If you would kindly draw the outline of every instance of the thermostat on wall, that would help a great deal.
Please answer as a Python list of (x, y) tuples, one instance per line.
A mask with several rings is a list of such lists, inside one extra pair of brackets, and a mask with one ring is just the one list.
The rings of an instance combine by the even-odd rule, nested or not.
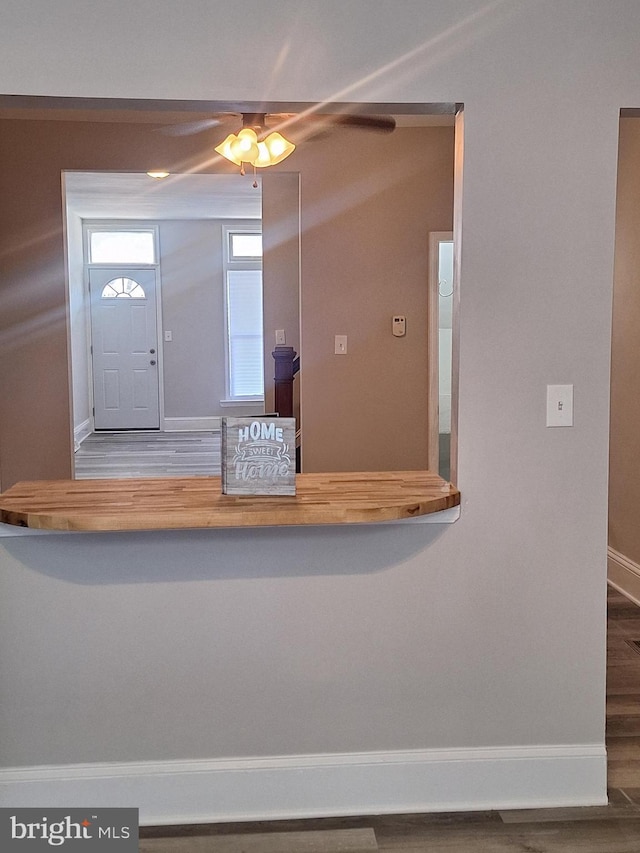
[(406, 319), (404, 315), (395, 315), (392, 319), (392, 330), (394, 336), (401, 337), (405, 335), (406, 331)]

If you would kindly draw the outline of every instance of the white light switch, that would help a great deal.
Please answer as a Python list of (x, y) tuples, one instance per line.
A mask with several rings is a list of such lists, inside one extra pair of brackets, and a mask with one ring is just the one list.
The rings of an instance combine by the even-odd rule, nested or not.
[(286, 342), (285, 330), (275, 330), (275, 346), (285, 346)]
[(171, 342), (172, 340), (172, 331), (166, 330), (164, 332), (164, 341), (167, 342)]
[(569, 427), (573, 426), (573, 385), (547, 385), (547, 418), (546, 423), (547, 427)]
[(335, 335), (335, 348), (334, 350), (335, 354), (347, 354), (347, 335)]

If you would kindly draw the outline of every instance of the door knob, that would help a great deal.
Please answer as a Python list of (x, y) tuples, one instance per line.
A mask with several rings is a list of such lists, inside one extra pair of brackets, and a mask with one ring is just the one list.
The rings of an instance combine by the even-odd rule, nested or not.
[(150, 364), (153, 365), (157, 364), (156, 363), (156, 361), (152, 359), (151, 361), (150, 359)]
[(153, 348), (150, 349), (150, 354), (154, 354), (155, 353), (155, 349)]

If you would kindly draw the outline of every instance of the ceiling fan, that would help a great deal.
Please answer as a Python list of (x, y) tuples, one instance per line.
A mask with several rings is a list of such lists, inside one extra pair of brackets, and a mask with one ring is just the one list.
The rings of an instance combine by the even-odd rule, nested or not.
[(300, 113), (233, 112), (216, 113), (207, 119), (171, 127), (169, 132), (175, 135), (188, 135), (216, 127), (233, 124), (238, 130), (228, 135), (214, 150), (239, 167), (243, 175), (246, 162), (255, 168), (262, 168), (281, 162), (295, 150), (296, 145), (280, 131), (285, 131), (288, 136), (300, 131), (305, 139), (323, 134), (335, 128), (350, 128), (381, 133), (390, 133), (396, 128), (396, 121), (392, 116), (351, 113), (320, 113), (312, 110)]
[(270, 129), (305, 130), (312, 133), (337, 127), (353, 128), (384, 133), (392, 132), (396, 126), (395, 118), (388, 115), (374, 115), (355, 113), (322, 113), (310, 110), (299, 113), (285, 112), (276, 113), (264, 112), (225, 112), (213, 113), (210, 118), (172, 126), (169, 132), (173, 135), (188, 135), (226, 124), (241, 124), (243, 128), (250, 128), (263, 133)]

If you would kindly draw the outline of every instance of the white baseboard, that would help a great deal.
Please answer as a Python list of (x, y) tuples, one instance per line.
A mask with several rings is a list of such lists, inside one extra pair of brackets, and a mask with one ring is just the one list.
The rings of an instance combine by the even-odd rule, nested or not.
[(606, 754), (604, 744), (427, 750), (212, 760), (135, 762), (0, 769), (0, 801), (4, 807), (139, 807), (142, 825), (283, 819), (325, 816), (484, 810), (599, 805), (606, 804)]
[(74, 450), (77, 451), (82, 443), (91, 433), (91, 422), (88, 417), (85, 421), (74, 427)]
[(635, 603), (640, 605), (640, 565), (632, 560), (623, 555), (609, 546), (608, 550), (607, 569), (607, 577), (609, 584)]
[(165, 417), (163, 421), (163, 431), (202, 431), (219, 430), (221, 427), (221, 417), (217, 416), (207, 416), (203, 417), (182, 417), (178, 418), (170, 417)]

